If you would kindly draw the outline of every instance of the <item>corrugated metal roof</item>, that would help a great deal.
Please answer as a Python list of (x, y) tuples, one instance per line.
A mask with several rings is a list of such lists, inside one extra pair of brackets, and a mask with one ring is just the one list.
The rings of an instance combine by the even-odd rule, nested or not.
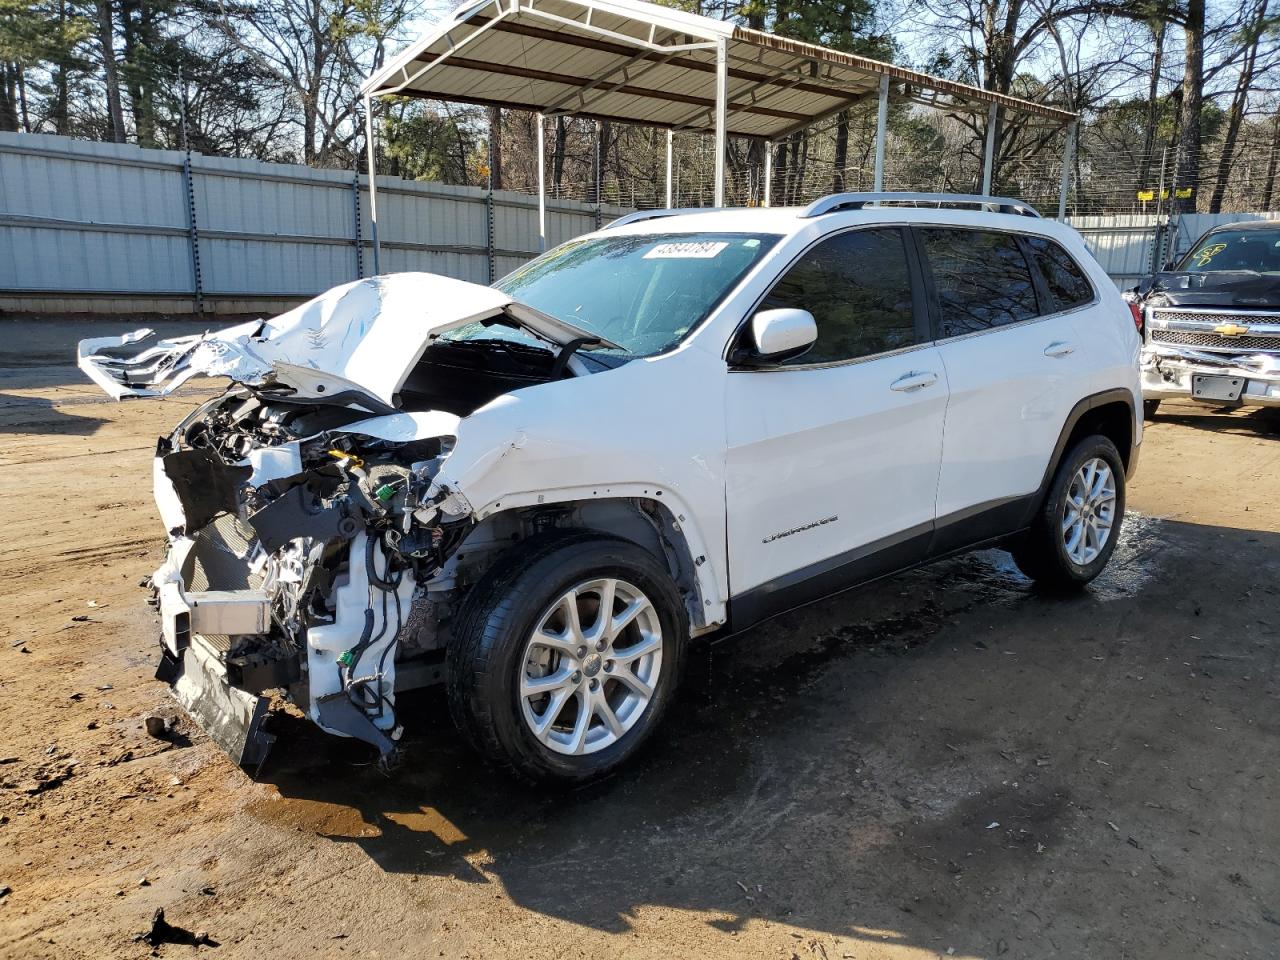
[(361, 91), (374, 96), (397, 94), (583, 116), (683, 130), (714, 130), (717, 45), (723, 41), (728, 49), (728, 133), (774, 140), (876, 95), (881, 78), (887, 76), (895, 97), (951, 110), (984, 110), (992, 103), (1066, 123), (1076, 114), (866, 58), (635, 0), (482, 0), (460, 8), (368, 80)]

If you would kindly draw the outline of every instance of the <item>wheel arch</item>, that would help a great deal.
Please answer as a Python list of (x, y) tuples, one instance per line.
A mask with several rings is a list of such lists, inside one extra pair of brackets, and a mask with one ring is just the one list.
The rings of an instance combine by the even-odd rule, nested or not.
[(715, 577), (714, 565), (705, 541), (686, 508), (670, 493), (650, 486), (632, 490), (621, 487), (583, 491), (567, 491), (553, 499), (547, 494), (507, 497), (475, 512), (479, 521), (456, 550), (460, 554), (475, 553), (479, 547), (489, 553), (474, 569), (481, 576), (510, 546), (536, 533), (552, 530), (585, 530), (614, 536), (643, 548), (665, 565), (685, 603), (693, 635), (721, 627), (725, 619), (725, 599)]
[(1131, 476), (1136, 468), (1139, 407), (1132, 392), (1125, 388), (1116, 388), (1094, 394), (1079, 401), (1068, 414), (1056, 443), (1028, 516), (1028, 522), (1043, 502), (1063, 456), (1080, 440), (1087, 436), (1098, 434), (1105, 436), (1115, 444), (1119, 453), (1127, 476)]

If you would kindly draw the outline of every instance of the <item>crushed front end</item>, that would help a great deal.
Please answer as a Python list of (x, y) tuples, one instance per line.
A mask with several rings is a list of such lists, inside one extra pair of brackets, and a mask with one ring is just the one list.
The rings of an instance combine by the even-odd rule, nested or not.
[(150, 580), (162, 622), (164, 654), (158, 676), (170, 683), (185, 709), (237, 763), (250, 768), (260, 765), (274, 739), (262, 729), (270, 691), (280, 690), (325, 731), (366, 741), (390, 759), (400, 732), (395, 713), (398, 662), (411, 658), (427, 661), (443, 647), (434, 629), (438, 619), (428, 586), (472, 524), (465, 501), (437, 483), (437, 473), (451, 449), (458, 418), (449, 413), (382, 413), (347, 404), (297, 399), (285, 391), (237, 386), (199, 408), (158, 444), (154, 467), (156, 499), (169, 534), (167, 558)]
[(1280, 311), (1228, 309), (1206, 306), (1148, 305), (1144, 309), (1144, 344), (1141, 363), (1143, 395), (1146, 400), (1185, 398), (1222, 406), (1280, 406)]

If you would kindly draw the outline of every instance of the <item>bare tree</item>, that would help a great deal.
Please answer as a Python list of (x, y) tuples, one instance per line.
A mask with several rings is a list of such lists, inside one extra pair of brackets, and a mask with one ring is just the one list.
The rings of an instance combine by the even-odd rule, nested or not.
[(223, 34), (286, 88), (298, 111), (303, 161), (322, 165), (336, 159), (350, 163), (357, 134), (353, 124), (359, 83), (382, 63), (388, 37), (400, 29), (417, 8), (415, 0), (264, 0), (234, 4), (224, 1), (214, 23)]

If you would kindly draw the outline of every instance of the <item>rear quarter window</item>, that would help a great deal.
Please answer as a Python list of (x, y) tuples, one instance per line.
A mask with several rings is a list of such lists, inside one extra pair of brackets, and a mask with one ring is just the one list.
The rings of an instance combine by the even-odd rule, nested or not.
[(1089, 304), (1095, 299), (1095, 292), (1082, 268), (1064, 248), (1053, 240), (1044, 237), (1026, 236), (1025, 239), (1033, 261), (1043, 278), (1050, 300), (1046, 312), (1057, 312)]

